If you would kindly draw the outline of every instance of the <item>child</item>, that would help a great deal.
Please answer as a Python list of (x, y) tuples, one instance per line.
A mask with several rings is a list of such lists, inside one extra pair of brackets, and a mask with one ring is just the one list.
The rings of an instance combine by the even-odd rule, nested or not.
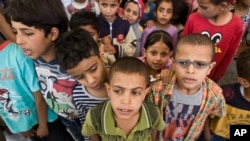
[(177, 31), (176, 27), (171, 24), (170, 21), (172, 19), (173, 15), (175, 8), (174, 10), (174, 5), (172, 1), (173, 0), (158, 0), (157, 2), (156, 0), (155, 14), (156, 18), (155, 25), (149, 28), (145, 28), (144, 32), (143, 32), (141, 44), (142, 51), (145, 44), (147, 37), (152, 31), (157, 30), (163, 30), (167, 32), (168, 32), (172, 39), (173, 46), (175, 47), (177, 41), (178, 35), (177, 36)]
[(132, 26), (130, 26), (130, 24), (127, 20), (123, 20), (119, 15), (118, 17), (117, 11), (121, 2), (121, 0), (98, 0), (98, 4), (100, 8), (101, 13), (98, 17), (98, 18), (100, 22), (100, 33), (99, 37), (103, 39), (103, 43), (112, 45), (115, 49), (115, 51), (114, 51), (116, 59), (126, 56), (133, 56), (135, 55), (137, 40), (134, 32)]
[(210, 123), (211, 121), (210, 128), (211, 132), (210, 134), (209, 127), (205, 128), (207, 132), (206, 132), (205, 136), (207, 140), (215, 141), (216, 139), (225, 140), (229, 140), (230, 135), (229, 131), (230, 133), (229, 125), (237, 124), (238, 125), (249, 125), (250, 123), (250, 119), (248, 118), (244, 118), (249, 116), (250, 106), (250, 93), (248, 92), (250, 88), (250, 73), (249, 75), (250, 67), (250, 49), (248, 48), (241, 53), (237, 59), (237, 65), (238, 79), (238, 83), (230, 84), (222, 86), (223, 90), (223, 92), (226, 102), (226, 109), (227, 116), (224, 117), (211, 119)]
[(73, 14), (70, 20), (70, 29), (72, 30), (81, 28), (89, 32), (93, 39), (98, 43), (99, 47), (100, 55), (105, 67), (110, 67), (115, 61), (116, 60), (114, 54), (111, 52), (104, 49), (109, 48), (106, 46), (112, 46), (110, 45), (105, 45), (101, 43), (98, 39), (100, 31), (100, 24), (98, 19), (95, 14), (95, 13), (83, 10), (82, 10), (77, 13)]
[(73, 14), (79, 12), (81, 10), (89, 11), (97, 13), (95, 14), (98, 15), (100, 14), (100, 10), (98, 5), (96, 1), (97, 0), (72, 0), (71, 4), (68, 5), (66, 9), (66, 13), (67, 13), (69, 20), (72, 15)]
[(142, 20), (141, 18), (140, 24), (144, 27), (142, 28), (151, 27), (153, 24), (154, 26), (154, 20), (155, 16), (154, 15), (155, 5), (154, 0), (143, 0), (143, 2), (145, 6), (144, 7), (144, 11), (143, 9), (144, 15)]
[(105, 83), (106, 88), (110, 99), (102, 104), (89, 110), (87, 114), (86, 121), (83, 126), (82, 131), (83, 135), (90, 136), (92, 141), (93, 139), (109, 141), (108, 140), (112, 141), (123, 140), (136, 140), (140, 141), (151, 140), (155, 140), (155, 134), (157, 130), (163, 130), (165, 126), (163, 119), (161, 118), (158, 110), (155, 106), (148, 103), (143, 102), (146, 95), (150, 89), (149, 84), (149, 75), (146, 66), (139, 59), (132, 57), (123, 57), (115, 62), (111, 67), (109, 74), (109, 84)]
[(147, 38), (144, 48), (144, 57), (139, 58), (146, 64), (150, 74), (151, 78), (151, 82), (160, 77), (158, 76), (159, 74), (161, 78), (164, 78), (164, 71), (162, 70), (171, 68), (170, 59), (170, 58), (173, 48), (172, 40), (169, 34), (166, 32), (162, 30), (156, 30), (149, 34), (149, 35)]
[(6, 124), (12, 133), (18, 133), (26, 138), (28, 137), (34, 140), (39, 138), (48, 140), (53, 141), (56, 139), (61, 140), (65, 139), (72, 140), (71, 136), (67, 132), (65, 127), (60, 121), (55, 113), (51, 109), (47, 107), (46, 103), (42, 96), (38, 83), (38, 80), (36, 76), (33, 61), (25, 55), (21, 49), (16, 44), (9, 41), (0, 40), (0, 54), (2, 58), (2, 62), (0, 64), (0, 111), (0, 115), (3, 120)]
[(157, 81), (152, 84), (152, 89), (150, 93), (151, 102), (152, 102), (159, 106), (159, 107), (167, 125), (163, 134), (164, 140), (172, 140), (195, 141), (199, 136), (203, 128), (206, 117), (211, 117), (218, 116), (220, 117), (225, 115), (225, 101), (223, 97), (221, 88), (215, 83), (206, 76), (211, 72), (211, 71), (215, 64), (215, 62), (213, 62), (214, 52), (215, 49), (213, 44), (207, 36), (199, 34), (190, 34), (180, 39), (176, 47), (173, 52), (173, 69), (176, 73), (171, 77), (171, 81), (166, 85), (162, 85), (162, 81)]
[(82, 85), (77, 85), (74, 91), (73, 96), (73, 100), (78, 110), (79, 115), (82, 125), (85, 121), (85, 119), (88, 109), (97, 105), (105, 100), (109, 99), (108, 98), (107, 92), (103, 83), (107, 82), (107, 72), (105, 69), (99, 56), (99, 48), (97, 44), (90, 35), (87, 31), (80, 29), (75, 29), (61, 35), (56, 44), (56, 54), (58, 61), (63, 69), (67, 71), (71, 75)]
[(48, 106), (56, 112), (59, 116), (61, 120), (67, 127), (75, 138), (78, 140), (83, 140), (83, 137), (80, 132), (81, 126), (80, 122), (78, 118), (78, 114), (73, 102), (72, 101), (72, 93), (75, 86), (76, 85), (75, 80), (73, 80), (71, 76), (61, 69), (55, 57), (55, 42), (60, 34), (68, 30), (68, 19), (65, 12), (62, 4), (60, 0), (20, 0), (16, 1), (14, 0), (9, 2), (6, 13), (11, 21), (13, 31), (16, 35), (16, 41), (21, 47), (26, 55), (31, 58), (35, 60), (35, 67), (36, 71), (39, 81), (40, 88), (44, 98)]
[(143, 13), (144, 5), (142, 1), (143, 0), (128, 0), (125, 4), (124, 14), (125, 18), (127, 18), (129, 22), (132, 26), (136, 36), (137, 42), (135, 55), (133, 56), (138, 57), (142, 55), (140, 47), (141, 38), (143, 30), (143, 29), (139, 23), (140, 19), (144, 18), (143, 17)]
[(183, 36), (187, 35), (191, 33), (200, 33), (206, 35), (211, 38), (214, 43), (216, 47), (215, 52), (216, 50), (215, 59), (216, 65), (210, 74), (209, 77), (217, 83), (225, 73), (230, 63), (233, 58), (241, 40), (242, 35), (243, 31), (243, 27), (241, 19), (230, 11), (228, 8), (228, 0), (197, 0), (199, 7), (198, 12), (192, 13), (189, 17), (185, 25), (183, 32)]

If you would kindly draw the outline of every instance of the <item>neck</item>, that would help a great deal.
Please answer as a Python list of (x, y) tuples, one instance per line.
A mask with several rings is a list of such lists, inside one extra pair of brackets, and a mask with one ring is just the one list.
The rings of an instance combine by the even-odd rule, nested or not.
[(130, 135), (129, 134), (132, 130), (137, 124), (139, 119), (140, 114), (139, 113), (133, 116), (129, 119), (123, 119), (119, 118), (116, 116), (115, 115), (115, 120), (118, 127), (122, 129), (126, 135)]
[(170, 23), (164, 24), (164, 25), (157, 22), (155, 24), (158, 29), (164, 29), (169, 28), (167, 27), (171, 24)]
[(51, 46), (50, 48), (49, 46), (49, 50), (48, 48), (45, 53), (42, 55), (40, 56), (47, 62), (49, 62), (55, 59), (55, 46)]
[(212, 18), (209, 18), (208, 21), (213, 24), (218, 26), (227, 24), (232, 18), (233, 16), (232, 11), (231, 13), (228, 9), (224, 11), (223, 11), (218, 15)]
[(250, 88), (244, 88), (244, 96), (243, 96), (246, 100), (250, 102)]

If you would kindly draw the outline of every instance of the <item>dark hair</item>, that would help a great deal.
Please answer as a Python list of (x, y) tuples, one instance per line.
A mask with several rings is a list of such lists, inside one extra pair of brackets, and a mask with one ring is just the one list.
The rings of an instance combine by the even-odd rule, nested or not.
[(175, 8), (172, 20), (171, 20), (173, 25), (182, 24), (184, 26), (187, 20), (189, 12), (189, 7), (187, 2), (183, 0), (174, 0), (173, 3)]
[(156, 0), (155, 3), (155, 10), (154, 8), (155, 12), (157, 12), (157, 8), (158, 10), (160, 4), (163, 2), (172, 3), (173, 7), (173, 13), (175, 11), (175, 7), (173, 6), (175, 6), (173, 1), (176, 1), (174, 0)]
[(100, 31), (100, 26), (99, 19), (97, 18), (95, 13), (93, 12), (82, 10), (78, 12), (73, 14), (70, 19), (70, 28), (71, 30), (74, 29), (80, 28), (80, 26), (85, 26), (89, 25), (99, 33)]
[(109, 72), (109, 79), (111, 80), (115, 72), (119, 72), (129, 74), (138, 74), (144, 77), (146, 85), (149, 85), (150, 81), (149, 74), (148, 70), (146, 66), (142, 61), (135, 57), (122, 57), (112, 64), (112, 65)]
[(67, 70), (73, 68), (79, 64), (82, 60), (82, 59), (86, 59), (92, 56), (98, 56), (99, 58), (99, 48), (97, 44), (88, 32), (82, 29), (75, 29), (77, 30), (72, 30), (64, 33), (60, 36), (56, 43), (56, 57), (58, 61), (59, 64), (61, 65), (62, 69)]
[(144, 47), (146, 49), (154, 44), (159, 41), (161, 41), (169, 47), (170, 51), (172, 51), (174, 47), (173, 46), (172, 39), (168, 33), (166, 31), (162, 30), (156, 30), (152, 32), (147, 36), (147, 37)]
[(230, 2), (230, 0), (211, 0), (209, 1), (215, 5), (218, 5), (224, 2)]
[(240, 53), (238, 57), (236, 62), (237, 72), (238, 76), (246, 79), (249, 81), (250, 81), (250, 48), (246, 48), (243, 52)]
[(20, 22), (25, 25), (30, 26), (34, 26), (35, 28), (42, 29), (45, 34), (45, 38), (49, 34), (52, 28), (54, 27), (58, 28), (60, 34), (68, 30), (68, 19), (65, 10), (61, 1), (62, 0), (8, 0), (8, 5), (5, 11), (5, 14), (9, 22), (11, 20), (13, 21)]
[(178, 50), (179, 46), (183, 45), (184, 44), (188, 44), (193, 45), (194, 48), (197, 45), (201, 45), (199, 46), (203, 45), (208, 46), (211, 48), (211, 61), (215, 60), (214, 59), (215, 52), (215, 48), (214, 44), (210, 38), (208, 36), (197, 33), (191, 33), (193, 34), (189, 34), (183, 37), (178, 41), (177, 46), (174, 48), (173, 55), (174, 58)]

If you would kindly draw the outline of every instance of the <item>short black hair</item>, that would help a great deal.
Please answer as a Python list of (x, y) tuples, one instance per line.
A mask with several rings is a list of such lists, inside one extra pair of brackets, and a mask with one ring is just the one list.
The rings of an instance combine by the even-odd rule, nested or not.
[(250, 81), (250, 48), (245, 48), (247, 49), (243, 49), (245, 50), (241, 52), (238, 57), (236, 63), (237, 72), (238, 76), (246, 79), (249, 81)]
[(75, 67), (84, 59), (90, 58), (92, 56), (98, 56), (99, 58), (99, 48), (97, 44), (88, 32), (82, 29), (76, 29), (64, 33), (60, 36), (56, 43), (56, 57), (58, 61), (59, 64), (61, 65), (62, 69), (67, 70)]
[(70, 21), (70, 28), (71, 30), (76, 29), (81, 27), (79, 26), (84, 26), (89, 25), (93, 27), (93, 29), (95, 29), (99, 34), (100, 30), (100, 26), (99, 19), (97, 18), (95, 13), (93, 12), (82, 10), (80, 11), (75, 13), (71, 16)]
[(109, 80), (111, 80), (113, 76), (114, 73), (119, 72), (127, 74), (138, 74), (144, 77), (145, 78), (145, 82), (146, 86), (148, 86), (150, 82), (150, 79), (148, 70), (146, 66), (142, 61), (135, 57), (130, 57), (126, 56), (128, 57), (123, 57), (119, 59), (115, 62), (112, 65), (109, 72)]
[(54, 27), (58, 28), (60, 34), (67, 31), (69, 22), (65, 10), (61, 1), (62, 0), (8, 0), (8, 5), (5, 10), (5, 14), (8, 21), (9, 23), (11, 19), (13, 21), (19, 22), (30, 27), (33, 26), (36, 28), (43, 30), (45, 34), (45, 38), (49, 34), (52, 28)]

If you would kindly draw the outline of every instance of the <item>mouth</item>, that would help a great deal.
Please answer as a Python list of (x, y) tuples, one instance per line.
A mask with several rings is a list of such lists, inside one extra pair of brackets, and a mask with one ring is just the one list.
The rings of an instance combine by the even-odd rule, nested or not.
[(30, 56), (32, 52), (30, 49), (23, 49), (25, 55)]
[(189, 78), (184, 78), (184, 81), (187, 83), (192, 83), (196, 81), (195, 79)]
[(92, 89), (97, 90), (101, 87), (99, 83), (98, 85), (92, 86)]
[(122, 115), (129, 115), (132, 111), (133, 110), (123, 109), (118, 109), (118, 112)]
[(155, 64), (152, 64), (153, 68), (157, 69), (161, 69), (162, 68), (162, 64), (157, 63), (153, 63)]

